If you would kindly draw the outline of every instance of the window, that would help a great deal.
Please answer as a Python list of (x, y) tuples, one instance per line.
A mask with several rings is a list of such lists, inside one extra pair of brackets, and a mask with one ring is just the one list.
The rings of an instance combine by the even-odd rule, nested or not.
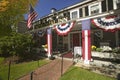
[(95, 14), (100, 13), (100, 7), (98, 3), (96, 4), (94, 4), (89, 6), (89, 11), (90, 9), (89, 14), (91, 15)]
[(108, 10), (113, 10), (113, 0), (108, 0)]
[(70, 20), (70, 12), (66, 12), (63, 14), (66, 19), (67, 17), (67, 20)]
[(102, 12), (103, 12), (107, 11), (106, 2), (106, 0), (104, 0), (104, 2), (103, 0), (101, 4), (102, 8)]
[(82, 14), (83, 11), (81, 7), (79, 10), (79, 16), (82, 17), (83, 17), (83, 12)]
[(78, 18), (78, 14), (77, 11), (75, 11), (71, 13), (72, 17), (70, 18), (74, 19)]
[(89, 15), (93, 15), (96, 14), (101, 13), (101, 2), (100, 2), (93, 4), (89, 5)]
[(88, 6), (86, 6), (85, 9), (85, 16), (88, 16), (89, 15), (88, 10)]
[(91, 6), (91, 14), (99, 13), (99, 8), (98, 3), (97, 5)]

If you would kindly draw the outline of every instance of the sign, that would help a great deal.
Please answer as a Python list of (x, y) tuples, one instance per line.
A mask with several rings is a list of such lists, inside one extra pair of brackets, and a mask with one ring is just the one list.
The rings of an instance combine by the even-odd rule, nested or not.
[(81, 47), (77, 46), (75, 46), (74, 49), (74, 55), (78, 54), (78, 55), (82, 56), (82, 51)]

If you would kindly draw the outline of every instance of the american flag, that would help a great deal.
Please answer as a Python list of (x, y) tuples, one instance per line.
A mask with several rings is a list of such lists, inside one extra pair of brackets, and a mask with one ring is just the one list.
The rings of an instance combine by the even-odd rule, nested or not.
[(30, 28), (32, 27), (32, 23), (35, 19), (37, 16), (37, 14), (34, 10), (31, 4), (30, 3), (29, 15), (28, 16), (27, 27)]
[(82, 23), (82, 51), (83, 55), (82, 56), (86, 64), (88, 61), (88, 65), (90, 60), (91, 60), (91, 40), (90, 33), (91, 35), (90, 26), (90, 20), (89, 19), (87, 20), (83, 20)]
[(48, 57), (51, 57), (52, 53), (52, 32), (51, 28), (48, 28), (47, 31), (47, 39), (48, 51)]

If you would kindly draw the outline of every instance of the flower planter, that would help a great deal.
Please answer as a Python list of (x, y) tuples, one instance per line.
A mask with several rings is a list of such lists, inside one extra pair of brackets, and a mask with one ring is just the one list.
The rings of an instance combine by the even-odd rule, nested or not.
[(107, 58), (114, 59), (120, 59), (120, 54), (114, 53), (103, 52), (99, 52), (93, 51), (91, 53), (92, 57)]

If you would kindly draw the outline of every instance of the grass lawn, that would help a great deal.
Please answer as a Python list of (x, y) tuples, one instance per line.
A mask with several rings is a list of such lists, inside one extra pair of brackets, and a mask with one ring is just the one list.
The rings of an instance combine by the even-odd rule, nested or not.
[(4, 58), (2, 57), (0, 57), (0, 64), (3, 62)]
[(91, 72), (87, 70), (82, 69), (78, 67), (72, 67), (59, 79), (62, 80), (116, 80), (116, 79), (105, 76), (98, 74), (97, 74), (93, 72)]
[[(37, 68), (49, 62), (46, 60), (38, 60), (40, 61), (35, 61), (29, 62), (18, 64), (12, 64), (11, 66), (10, 79), (10, 80), (14, 80), (26, 74), (31, 72)], [(8, 65), (1, 65), (0, 63), (0, 80), (8, 80)], [(38, 65), (38, 63), (39, 63), (39, 64)]]

